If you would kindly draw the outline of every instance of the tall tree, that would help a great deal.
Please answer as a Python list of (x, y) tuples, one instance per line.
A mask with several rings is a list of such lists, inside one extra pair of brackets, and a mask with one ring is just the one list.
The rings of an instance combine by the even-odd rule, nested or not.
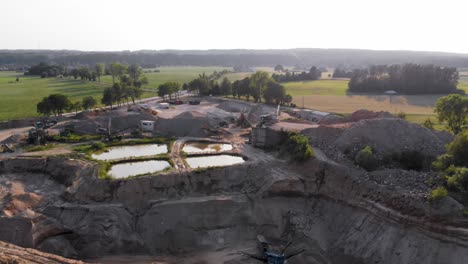
[(132, 64), (128, 67), (127, 72), (132, 80), (136, 81), (139, 80), (141, 75), (142, 75), (142, 71), (141, 67), (137, 64)]
[(221, 94), (223, 95), (227, 95), (231, 94), (232, 86), (231, 82), (229, 81), (227, 77), (224, 77), (220, 86)]
[(103, 92), (103, 96), (101, 100), (101, 103), (107, 106), (110, 106), (112, 111), (112, 109), (114, 101), (113, 91), (112, 87), (107, 87)]
[(91, 96), (87, 96), (82, 99), (82, 105), (83, 109), (88, 110), (95, 107), (97, 104), (97, 102), (95, 98)]
[(279, 71), (280, 72), (284, 71), (284, 67), (281, 65), (279, 64), (275, 66), (274, 69), (275, 71)]
[(209, 80), (208, 76), (204, 73), (202, 74), (200, 74), (199, 77), (193, 80), (189, 83), (189, 89), (192, 91), (197, 90), (199, 95), (209, 95), (211, 92), (212, 87), (211, 86), (212, 82)]
[(94, 67), (94, 71), (99, 81), (101, 81), (101, 76), (104, 74), (105, 70), (105, 65), (102, 63), (96, 63)]
[(271, 103), (280, 104), (284, 101), (285, 94), (285, 87), (273, 80), (270, 80), (267, 85), (267, 87), (263, 95), (264, 98), (267, 103)]
[(120, 81), (120, 79), (127, 71), (127, 67), (124, 65), (120, 63), (115, 62), (111, 64), (110, 65), (109, 70), (112, 77), (113, 83), (114, 84), (116, 83), (116, 79)]
[(250, 80), (251, 94), (254, 99), (255, 102), (258, 102), (261, 98), (262, 95), (266, 88), (269, 81), (270, 81), (270, 77), (268, 73), (263, 71), (258, 71), (250, 77)]
[(439, 121), (446, 121), (448, 129), (455, 134), (457, 134), (462, 131), (464, 127), (468, 125), (468, 98), (462, 96), (458, 94), (450, 94), (450, 95), (439, 98), (436, 104), (434, 111), (437, 113)]
[(41, 102), (40, 101), (37, 105), (37, 110), (38, 112), (46, 115), (55, 114), (56, 116), (59, 115), (63, 114), (66, 109), (69, 109), (69, 107), (71, 103), (69, 99), (66, 95), (60, 94), (52, 94), (47, 97), (44, 97)]

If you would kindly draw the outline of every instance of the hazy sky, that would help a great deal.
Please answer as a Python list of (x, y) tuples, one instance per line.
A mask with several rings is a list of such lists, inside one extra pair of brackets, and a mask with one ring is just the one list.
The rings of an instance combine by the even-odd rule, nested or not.
[(446, 0), (442, 1), (422, 0), (281, 0), (164, 0), (1, 0), (0, 11), (0, 49), (54, 49), (109, 50), (174, 49), (221, 49), (244, 48), (254, 49), (287, 48), (350, 48), (390, 50), (424, 50), (468, 53), (468, 29), (466, 20), (468, 7), (468, 0)]

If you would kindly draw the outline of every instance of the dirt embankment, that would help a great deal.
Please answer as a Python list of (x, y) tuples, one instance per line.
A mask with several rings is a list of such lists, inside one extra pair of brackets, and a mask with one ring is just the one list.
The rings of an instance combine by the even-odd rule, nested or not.
[(28, 248), (24, 248), (13, 245), (8, 243), (0, 242), (0, 263), (17, 264), (41, 264), (45, 263), (52, 264), (84, 264), (84, 262), (65, 258), (55, 255), (46, 253), (36, 250)]
[[(291, 263), (340, 263), (353, 259), (361, 263), (465, 263), (468, 258), (466, 224), (458, 218), (442, 217), (428, 204), (401, 195), (397, 187), (392, 189), (364, 180), (360, 171), (314, 160), (300, 166), (290, 165), (271, 157), (267, 162), (257, 158), (242, 165), (187, 173), (168, 173), (155, 176), (107, 182), (96, 178), (96, 169), (91, 163), (63, 158), (23, 158), (1, 161), (0, 166), (3, 175), (8, 175), (12, 181), (23, 182), (26, 187), (33, 178), (52, 181), (62, 187), (55, 189), (61, 193), (53, 196), (40, 185), (27, 191), (41, 196), (43, 201), (23, 210), (35, 212), (13, 217), (4, 214), (2, 221), (11, 223), (0, 225), (0, 237), (4, 239), (16, 229), (27, 230), (22, 237), (29, 238), (30, 246), (69, 257), (97, 257), (116, 254), (139, 255), (169, 254), (183, 259), (195, 252), (212, 252), (196, 258), (202, 263), (248, 263), (244, 257), (229, 255), (233, 249), (241, 249), (254, 253), (255, 235), (260, 234), (283, 242), (294, 238), (294, 246), (307, 248), (306, 253), (292, 259)], [(18, 234), (9, 238), (19, 244)], [(5, 183), (4, 188), (16, 188)], [(220, 255), (214, 258), (214, 251)]]

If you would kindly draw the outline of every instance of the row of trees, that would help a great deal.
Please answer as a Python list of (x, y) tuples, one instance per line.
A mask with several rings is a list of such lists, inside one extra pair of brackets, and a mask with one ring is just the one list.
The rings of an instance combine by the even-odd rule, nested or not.
[(291, 95), (287, 95), (284, 86), (280, 84), (270, 77), (268, 73), (262, 71), (258, 71), (250, 77), (247, 77), (241, 80), (238, 80), (232, 83), (232, 95), (239, 98), (244, 96), (248, 101), (252, 97), (255, 102), (261, 101), (262, 97), (266, 103), (274, 103), (276, 104), (291, 103), (292, 99)]
[(352, 78), (353, 76), (353, 71), (347, 71), (343, 69), (339, 68), (336, 68), (333, 73), (332, 77), (335, 78)]
[(61, 75), (65, 77), (72, 77), (75, 79), (94, 81), (101, 81), (101, 76), (106, 75), (111, 75), (113, 84), (120, 81), (122, 77), (126, 76), (130, 77), (134, 86), (140, 87), (143, 85), (148, 83), (148, 79), (144, 75), (140, 66), (136, 64), (127, 65), (115, 62), (108, 65), (101, 63), (97, 63), (92, 67), (84, 66), (77, 68), (67, 69), (69, 68), (57, 65), (51, 65), (42, 62), (37, 65), (31, 67), (25, 75), (39, 75), (44, 78), (49, 77), (56, 77)]
[(349, 84), (349, 92), (384, 92), (388, 90), (393, 90), (400, 93), (407, 94), (445, 94), (457, 92), (458, 74), (456, 68), (434, 66), (436, 65), (403, 64), (405, 65), (374, 65), (364, 69), (358, 69), (354, 70)]
[[(299, 73), (286, 71), (286, 73), (284, 74), (273, 74), (272, 77), (275, 81), (280, 82), (304, 81), (312, 80), (316, 80), (320, 78), (321, 74), (321, 72), (317, 67), (313, 66), (309, 71), (310, 72), (306, 72), (304, 71)], [(276, 71), (277, 69), (282, 71), (282, 66), (278, 65), (275, 68)]]
[(39, 75), (43, 78), (50, 77), (55, 77), (62, 74), (64, 70), (65, 69), (61, 66), (55, 65), (50, 65), (46, 63), (42, 62), (38, 64), (31, 67), (30, 68), (25, 74), (26, 75)]
[(101, 101), (104, 105), (112, 107), (115, 104), (120, 105), (125, 102), (129, 102), (130, 98), (135, 105), (135, 100), (141, 97), (143, 93), (142, 85), (148, 84), (148, 80), (139, 66), (135, 64), (128, 66), (118, 63), (112, 63), (109, 68), (112, 76), (113, 83), (112, 87), (106, 88), (103, 93), (103, 97)]
[(66, 95), (60, 94), (52, 94), (43, 98), (37, 105), (37, 112), (46, 115), (53, 115), (57, 116), (62, 114), (66, 111), (78, 111), (82, 109), (88, 110), (93, 108), (98, 104), (94, 97), (90, 96), (82, 98), (82, 101), (72, 102)]

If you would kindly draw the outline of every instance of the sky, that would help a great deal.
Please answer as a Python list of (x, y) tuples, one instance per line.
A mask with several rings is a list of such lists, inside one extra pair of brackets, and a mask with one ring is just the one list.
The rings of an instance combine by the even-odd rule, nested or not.
[(468, 31), (466, 20), (467, 0), (321, 0), (165, 0), (2, 0), (0, 7), (0, 49), (59, 49), (97, 51), (181, 49), (277, 49), (300, 48), (342, 48), (388, 50), (411, 50), (468, 53)]

